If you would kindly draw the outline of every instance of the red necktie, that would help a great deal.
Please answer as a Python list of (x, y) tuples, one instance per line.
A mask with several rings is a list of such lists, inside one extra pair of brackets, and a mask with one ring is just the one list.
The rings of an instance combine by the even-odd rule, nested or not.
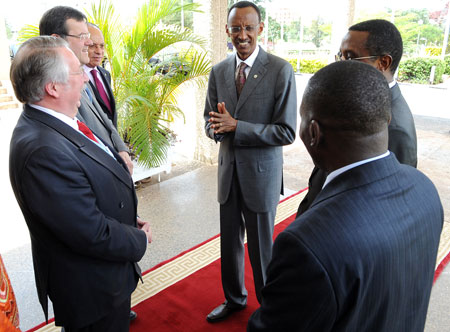
[(235, 80), (236, 84), (237, 96), (239, 98), (241, 92), (244, 86), (246, 79), (245, 72), (244, 72), (246, 68), (248, 65), (243, 62), (241, 62), (238, 68), (238, 69)]
[(95, 137), (90, 129), (82, 122), (78, 120), (77, 121), (78, 127), (81, 132), (90, 139), (95, 142), (99, 143), (97, 139)]
[(111, 107), (110, 102), (102, 83), (101, 84), (100, 80), (97, 75), (98, 75), (98, 73), (96, 69), (92, 69), (91, 72), (92, 75), (98, 92), (99, 92), (100, 96), (106, 105), (109, 111), (111, 112)]

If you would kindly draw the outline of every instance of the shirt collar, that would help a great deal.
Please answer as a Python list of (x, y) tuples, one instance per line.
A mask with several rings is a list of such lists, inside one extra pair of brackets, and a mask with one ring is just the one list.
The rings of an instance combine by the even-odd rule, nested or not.
[(393, 88), (397, 83), (398, 82), (394, 79), (393, 81), (389, 83), (389, 88)]
[(84, 63), (83, 68), (86, 74), (90, 74), (92, 72), (90, 71), (94, 69), (98, 71), (98, 68), (96, 67), (90, 67), (85, 64)]
[(235, 58), (236, 56), (236, 68), (239, 66), (241, 62), (243, 62), (250, 67), (252, 67), (259, 53), (259, 46), (257, 46), (252, 54), (245, 60), (241, 60), (236, 52)]
[(336, 170), (335, 170), (328, 175), (322, 188), (322, 189), (330, 182), (335, 178), (341, 174), (351, 169), (370, 162), (387, 157), (390, 153), (389, 149), (388, 151), (378, 156), (371, 158), (363, 160), (347, 165)]
[(78, 127), (77, 120), (76, 118), (70, 118), (70, 117), (66, 115), (44, 107), (39, 105), (34, 104), (30, 104), (28, 105), (36, 109), (45, 113), (58, 119), (65, 123), (74, 129), (78, 131)]

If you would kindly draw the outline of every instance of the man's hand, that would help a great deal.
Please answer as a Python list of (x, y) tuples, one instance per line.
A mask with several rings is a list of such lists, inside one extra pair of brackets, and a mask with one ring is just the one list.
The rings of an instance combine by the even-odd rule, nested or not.
[(222, 103), (218, 103), (217, 108), (218, 106), (218, 112), (209, 112), (210, 118), (208, 121), (213, 124), (211, 126), (214, 130), (214, 134), (218, 134), (236, 131), (237, 123), (238, 121), (231, 116), (225, 107), (225, 103), (223, 101)]
[(137, 221), (138, 229), (143, 230), (145, 233), (146, 234), (148, 243), (151, 243), (152, 241), (152, 233), (149, 222), (144, 221), (138, 217), (137, 216)]
[(121, 151), (118, 153), (126, 164), (127, 167), (130, 174), (131, 176), (133, 173), (133, 168), (134, 166), (130, 157), (129, 153), (126, 151)]

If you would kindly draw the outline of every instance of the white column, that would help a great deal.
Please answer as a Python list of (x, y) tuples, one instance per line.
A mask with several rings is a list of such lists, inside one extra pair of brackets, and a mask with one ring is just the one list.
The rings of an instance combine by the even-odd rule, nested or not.
[[(212, 66), (225, 59), (227, 55), (227, 37), (225, 29), (227, 14), (227, 0), (199, 0), (197, 2), (202, 4), (202, 9), (203, 13), (194, 13), (194, 32), (206, 38), (211, 58)], [(206, 137), (204, 129), (204, 121), (203, 114), (207, 87), (203, 89), (196, 89), (195, 95), (196, 103), (195, 111), (191, 114), (186, 114), (186, 116), (195, 116), (196, 121), (196, 137), (194, 158), (198, 160), (214, 164), (217, 160), (218, 148), (219, 144), (217, 144), (212, 140)]]
[(6, 32), (5, 20), (2, 14), (0, 12), (0, 80), (9, 80), (10, 61), (9, 44), (7, 37)]

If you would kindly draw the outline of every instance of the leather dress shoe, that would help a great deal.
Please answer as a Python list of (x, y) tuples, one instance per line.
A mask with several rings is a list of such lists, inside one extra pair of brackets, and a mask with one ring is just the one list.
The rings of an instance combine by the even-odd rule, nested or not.
[(130, 311), (130, 322), (136, 319), (137, 317), (137, 313), (131, 310)]
[(219, 322), (224, 320), (229, 317), (232, 313), (242, 310), (246, 308), (246, 305), (235, 305), (231, 306), (226, 302), (217, 307), (207, 316), (206, 320), (211, 323)]

